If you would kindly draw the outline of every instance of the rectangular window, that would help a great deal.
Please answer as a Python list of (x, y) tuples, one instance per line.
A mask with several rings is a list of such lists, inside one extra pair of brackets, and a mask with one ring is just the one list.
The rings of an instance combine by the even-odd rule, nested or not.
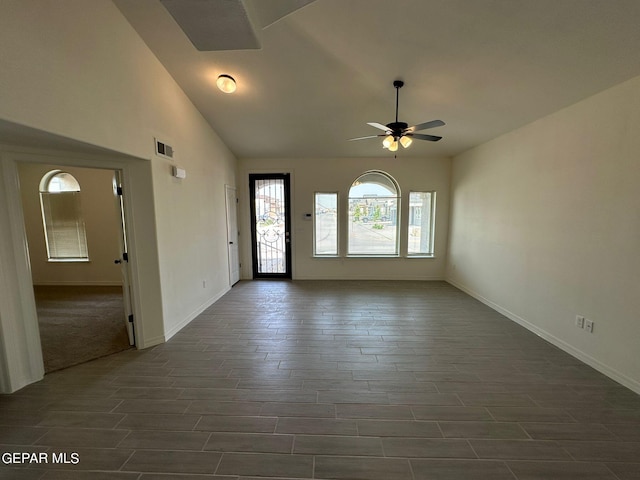
[(338, 224), (337, 207), (338, 193), (315, 193), (314, 206), (314, 255), (319, 256), (336, 256), (338, 253)]
[(427, 256), (433, 256), (434, 250), (434, 230), (435, 208), (435, 192), (410, 192), (409, 197), (408, 247), (408, 255)]
[(88, 261), (87, 242), (85, 228), (80, 209), (80, 192), (72, 192), (50, 193), (41, 192), (41, 205), (45, 230), (45, 237), (49, 261)]

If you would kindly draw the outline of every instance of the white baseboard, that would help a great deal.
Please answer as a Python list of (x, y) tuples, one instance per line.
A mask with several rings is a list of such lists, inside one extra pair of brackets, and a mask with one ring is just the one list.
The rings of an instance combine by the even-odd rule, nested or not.
[(135, 346), (139, 350), (143, 350), (166, 342), (165, 336), (161, 335), (162, 336), (158, 336), (147, 339), (144, 343), (141, 343)]
[(122, 282), (98, 281), (83, 282), (71, 281), (65, 282), (57, 281), (51, 282), (34, 282), (33, 286), (122, 286)]
[(199, 306), (189, 314), (182, 320), (172, 328), (169, 331), (165, 332), (164, 341), (167, 341), (171, 338), (181, 330), (205, 310), (213, 304), (229, 291), (230, 291), (231, 287), (228, 287), (219, 292)]
[(447, 282), (500, 313), (530, 331), (593, 368), (636, 393), (640, 394), (640, 382), (632, 378), (601, 362), (595, 358), (569, 344), (516, 314), (488, 299), (477, 292), (451, 279), (445, 279)]
[(14, 393), (29, 385), (42, 380), (44, 377), (44, 369), (40, 368), (33, 376), (29, 376), (29, 372), (20, 372), (18, 378), (11, 378), (12, 382), (9, 384), (4, 384), (0, 385), (0, 394), (9, 394)]
[(335, 281), (346, 280), (365, 281), (369, 280), (374, 281), (446, 281), (442, 276), (427, 277), (423, 276), (400, 276), (396, 277), (392, 276), (385, 276), (378, 278), (374, 278), (369, 275), (367, 276), (358, 276), (356, 275), (342, 276), (338, 278), (334, 275), (332, 276), (314, 276), (310, 277), (304, 276), (297, 276), (292, 280), (298, 280), (302, 281), (304, 280)]

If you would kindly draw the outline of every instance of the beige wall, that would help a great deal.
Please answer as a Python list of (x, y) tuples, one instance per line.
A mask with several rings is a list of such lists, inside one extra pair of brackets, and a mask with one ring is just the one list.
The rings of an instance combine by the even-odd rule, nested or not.
[[(235, 185), (235, 159), (219, 138), (110, 0), (94, 0), (89, 9), (84, 0), (60, 0), (56, 1), (4, 1), (0, 27), (3, 63), (13, 66), (2, 71), (0, 118), (142, 158), (151, 159), (160, 263), (166, 330), (172, 332), (182, 324), (188, 316), (228, 288), (227, 263), (224, 183)], [(153, 138), (158, 137), (175, 147), (176, 154), (174, 162), (155, 156)], [(187, 169), (187, 178), (181, 181), (171, 177), (170, 170), (173, 163)]]
[[(450, 160), (445, 158), (421, 159), (400, 157), (396, 159), (389, 158), (305, 159), (242, 159), (239, 163), (240, 231), (241, 229), (242, 278), (251, 278), (251, 248), (248, 173), (290, 172), (291, 176), (292, 262), (293, 275), (295, 279), (381, 279), (424, 280), (444, 278), (449, 209)], [(406, 232), (402, 229), (401, 238), (401, 258), (366, 258), (346, 257), (347, 243), (347, 206), (349, 189), (356, 178), (368, 170), (381, 170), (392, 176), (399, 184), (401, 191), (401, 226), (407, 226), (409, 191), (437, 191), (437, 206), (435, 232), (435, 258), (406, 258)], [(339, 192), (339, 218), (340, 256), (336, 258), (313, 258), (313, 222), (304, 218), (304, 213), (313, 213), (314, 192)]]
[[(160, 342), (174, 334), (202, 310), (229, 289), (224, 184), (235, 185), (235, 158), (110, 0), (93, 0), (89, 8), (85, 0), (3, 0), (0, 18), (0, 57), (5, 68), (0, 69), (0, 120), (61, 136), (112, 151), (116, 157), (126, 156), (145, 160), (150, 169), (151, 190), (128, 191), (132, 203), (149, 194), (153, 202), (143, 210), (136, 210), (129, 220), (140, 228), (130, 232), (139, 249), (138, 258), (147, 261), (138, 271), (143, 297), (157, 307), (149, 317), (150, 344)], [(174, 146), (176, 153), (174, 162), (154, 156), (154, 136)], [(14, 251), (20, 233), (12, 231), (1, 240), (15, 243), (0, 249), (1, 253)], [(171, 176), (171, 167), (174, 163), (186, 169), (187, 179), (179, 180)], [(0, 321), (15, 322), (13, 313), (3, 314), (0, 307)], [(14, 138), (0, 138), (0, 143), (16, 143)], [(28, 148), (32, 146), (18, 135), (17, 141)], [(145, 168), (131, 164), (138, 174)], [(5, 181), (11, 182), (9, 165)], [(1, 161), (14, 162), (6, 154)], [(1, 224), (0, 229), (10, 228), (8, 224)]]
[[(453, 161), (451, 226), (447, 278), (541, 335), (640, 393), (640, 258), (638, 254), (640, 230), (640, 79), (636, 78), (458, 156)], [(596, 322), (593, 335), (577, 328), (574, 321), (578, 313)]]
[[(452, 205), (447, 278), (557, 344), (640, 391), (640, 357), (636, 341), (640, 337), (639, 226), (640, 79), (635, 79), (454, 158), (452, 176)], [(3, 0), (0, 18), (0, 119), (144, 160), (127, 166), (140, 189), (129, 192), (134, 203), (143, 198), (130, 220), (138, 228), (131, 232), (140, 260), (141, 299), (148, 317), (144, 325), (151, 344), (169, 337), (229, 288), (223, 185), (236, 185), (235, 159), (110, 0), (93, 0), (88, 8), (86, 0)], [(248, 172), (289, 171), (293, 177), (294, 275), (298, 278), (441, 278), (445, 273), (448, 222), (450, 163), (445, 159), (401, 159), (242, 160), (239, 181), (243, 277), (250, 277), (247, 184)], [(409, 190), (437, 189), (436, 259), (313, 259), (311, 223), (302, 220), (302, 214), (311, 211), (313, 191), (338, 190), (343, 200), (353, 179), (370, 168), (386, 171), (399, 181), (404, 197)], [(16, 230), (16, 199), (9, 196), (14, 160), (3, 154), (0, 175), (0, 386), (6, 392), (37, 379), (39, 359), (24, 339), (33, 337), (33, 329), (20, 317), (29, 302), (22, 276), (20, 232)], [(176, 150), (175, 162), (153, 156), (154, 135), (170, 143)], [(576, 313), (596, 321), (594, 335), (573, 326)], [(187, 169), (187, 178), (179, 181), (169, 175), (172, 163)]]
[[(115, 172), (109, 170), (68, 167), (27, 163), (19, 163), (20, 186), (26, 234), (28, 239), (31, 270), (34, 285), (75, 285), (79, 284), (100, 285), (121, 285), (122, 281), (121, 268), (113, 262), (120, 256), (120, 239), (119, 214), (113, 193), (112, 180)], [(61, 169), (73, 175), (79, 182), (81, 189), (81, 209), (86, 231), (89, 256), (89, 262), (48, 262), (39, 194), (39, 185), (42, 178), (46, 173), (56, 169)]]

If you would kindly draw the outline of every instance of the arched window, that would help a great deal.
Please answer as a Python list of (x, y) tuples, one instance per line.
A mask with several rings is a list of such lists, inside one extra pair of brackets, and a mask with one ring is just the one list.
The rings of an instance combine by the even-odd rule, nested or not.
[(81, 214), (80, 189), (79, 183), (71, 174), (58, 170), (53, 170), (44, 175), (40, 182), (40, 197), (48, 259), (52, 261), (88, 261), (88, 252), (85, 225)]
[(398, 224), (400, 201), (400, 190), (394, 179), (386, 173), (379, 171), (369, 171), (357, 178), (353, 183), (349, 191), (349, 231), (348, 254), (353, 255), (398, 255)]

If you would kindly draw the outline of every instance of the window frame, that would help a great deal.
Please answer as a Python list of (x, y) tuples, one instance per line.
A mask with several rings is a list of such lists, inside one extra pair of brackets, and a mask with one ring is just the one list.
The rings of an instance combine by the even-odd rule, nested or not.
[[(410, 190), (408, 195), (409, 209), (406, 228), (407, 240), (407, 258), (435, 258), (435, 236), (436, 212), (437, 192), (434, 190), (426, 190), (420, 191), (414, 190)], [(426, 193), (430, 194), (429, 225), (429, 236), (428, 240), (429, 252), (421, 252), (411, 253), (410, 248), (411, 226), (412, 228), (411, 217), (411, 194), (424, 194)], [(421, 216), (424, 214), (421, 211)]]
[[(339, 216), (340, 208), (340, 199), (339, 192), (335, 191), (315, 191), (313, 198), (313, 212), (312, 216), (313, 226), (313, 256), (321, 258), (332, 258), (340, 256), (340, 214)], [(318, 231), (317, 226), (317, 210), (316, 208), (318, 195), (334, 195), (336, 206), (335, 212), (336, 222), (335, 245), (335, 253), (317, 253), (317, 235)]]
[[(368, 170), (359, 175), (349, 186), (346, 208), (346, 220), (349, 226), (347, 230), (347, 257), (366, 258), (396, 258), (400, 257), (400, 226), (402, 222), (401, 208), (402, 200), (401, 188), (395, 178), (386, 172), (379, 170)], [(351, 252), (352, 229), (351, 200), (359, 198), (363, 199), (368, 197), (351, 197), (351, 191), (364, 176), (375, 174), (385, 177), (395, 190), (395, 196), (371, 197), (372, 198), (394, 199), (395, 203), (395, 239), (394, 252), (375, 253), (369, 252)]]
[[(86, 225), (82, 214), (81, 203), (81, 189), (78, 180), (71, 173), (60, 170), (52, 170), (42, 176), (39, 186), (39, 195), (47, 257), (47, 261), (53, 263), (85, 263), (90, 261)], [(64, 196), (70, 198), (73, 205), (73, 215), (68, 217), (74, 219), (76, 236), (78, 237), (78, 247), (74, 253), (66, 256), (55, 246), (56, 242), (53, 236), (56, 232), (56, 221), (60, 221), (54, 212), (53, 199)], [(53, 180), (61, 174), (69, 175), (77, 185), (77, 189), (56, 190), (52, 191), (50, 187)]]

